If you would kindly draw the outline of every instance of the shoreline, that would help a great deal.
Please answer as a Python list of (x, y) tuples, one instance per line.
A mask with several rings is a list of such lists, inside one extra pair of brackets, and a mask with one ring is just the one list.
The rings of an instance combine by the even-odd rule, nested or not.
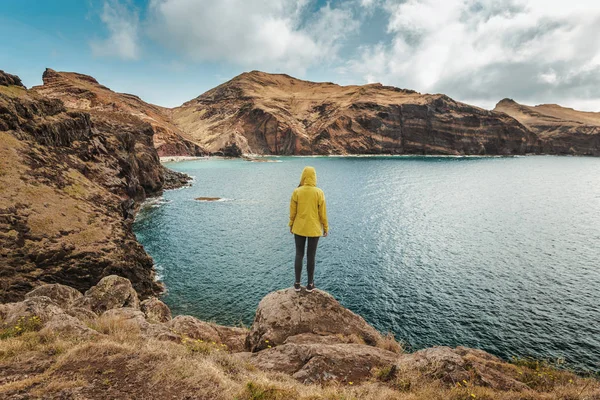
[(416, 154), (355, 154), (307, 155), (270, 155), (248, 154), (244, 154), (239, 157), (228, 157), (212, 155), (206, 156), (165, 156), (159, 157), (161, 164), (183, 162), (188, 161), (223, 159), (237, 159), (252, 162), (266, 162), (261, 159), (280, 158), (451, 158), (471, 158), (475, 159), (480, 158), (515, 158), (538, 157), (582, 157), (599, 158), (591, 155), (550, 154), (529, 154), (507, 155), (455, 155), (439, 154), (441, 155), (429, 154), (424, 155)]

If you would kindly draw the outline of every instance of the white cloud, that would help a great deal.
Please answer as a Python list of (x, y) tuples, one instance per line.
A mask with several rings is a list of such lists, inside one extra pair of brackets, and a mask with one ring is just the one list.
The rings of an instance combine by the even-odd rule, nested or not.
[(356, 58), (348, 62), (347, 69), (362, 76), (365, 81), (376, 79), (385, 83), (414, 89), (425, 92), (444, 92), (460, 99), (469, 99), (487, 105), (504, 97), (513, 97), (528, 101), (558, 101), (562, 98), (600, 110), (600, 3), (596, 0), (581, 0), (569, 2), (554, 0), (419, 0), (396, 1), (388, 0), (381, 6), (388, 16), (387, 31), (392, 38), (390, 42), (361, 47)]
[(335, 60), (341, 43), (346, 36), (358, 27), (350, 9), (333, 8), (328, 4), (312, 14), (307, 0), (219, 0), (151, 0), (149, 9), (151, 17), (148, 27), (150, 35), (169, 49), (176, 51), (195, 61), (224, 61), (252, 68), (281, 69), (291, 73), (303, 73), (309, 67), (321, 62)]
[(134, 60), (138, 59), (140, 55), (139, 38), (139, 17), (138, 13), (135, 9), (131, 10), (127, 5), (121, 3), (117, 0), (108, 0), (104, 2), (103, 11), (100, 17), (102, 22), (105, 24), (109, 34), (108, 38), (101, 40), (95, 40), (90, 42), (92, 52), (95, 56), (106, 57), (116, 57), (128, 60)]

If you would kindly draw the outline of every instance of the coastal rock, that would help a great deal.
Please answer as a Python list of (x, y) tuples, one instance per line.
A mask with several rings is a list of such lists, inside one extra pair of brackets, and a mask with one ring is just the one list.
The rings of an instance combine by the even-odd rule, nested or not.
[(467, 381), (500, 390), (522, 390), (528, 387), (524, 384), (515, 379), (516, 372), (514, 368), (506, 368), (509, 366), (496, 357), (483, 351), (462, 347), (452, 348), (442, 346), (424, 349), (413, 353), (400, 355), (396, 365), (401, 374), (410, 371), (417, 372), (429, 378), (440, 380), (451, 385)]
[(341, 86), (335, 84), (304, 81), (284, 74), (270, 74), (258, 71), (252, 71), (240, 75), (223, 84), (172, 110), (172, 120), (190, 138), (214, 154), (237, 156), (244, 154), (278, 155), (381, 154), (505, 155), (540, 152), (538, 137), (510, 116), (461, 103), (441, 94), (423, 94), (413, 91), (377, 84)]
[(121, 308), (116, 308), (110, 309), (104, 312), (100, 317), (106, 319), (118, 319), (130, 325), (140, 329), (140, 332), (144, 330), (150, 325), (148, 321), (146, 321), (144, 313), (137, 309), (130, 307), (123, 307)]
[(340, 305), (330, 294), (317, 289), (311, 293), (301, 292), (296, 292), (291, 288), (271, 293), (264, 297), (259, 304), (246, 344), (248, 349), (254, 352), (285, 343), (287, 338), (304, 333), (312, 333), (320, 335), (332, 335), (353, 336), (369, 345), (374, 346), (383, 340), (382, 336), (361, 317)]
[[(132, 231), (133, 214), (141, 202), (149, 196), (160, 194), (163, 190), (165, 169), (160, 163), (153, 141), (154, 130), (150, 124), (130, 114), (95, 109), (85, 112), (68, 108), (59, 99), (45, 97), (42, 92), (21, 87), (0, 85), (0, 176), (0, 257), (3, 263), (0, 284), (0, 302), (17, 302), (42, 283), (60, 283), (84, 292), (105, 276), (114, 274), (129, 278), (137, 291), (143, 298), (160, 293), (162, 287), (155, 279), (152, 260), (137, 241)], [(84, 84), (95, 85), (92, 79), (83, 79)]]
[(395, 364), (398, 355), (388, 351), (367, 345), (351, 344), (285, 344), (252, 354), (249, 358), (249, 362), (263, 370), (283, 372), (290, 375), (304, 383), (323, 383), (329, 381), (352, 382), (359, 382), (372, 376), (373, 367), (390, 367)]
[(81, 321), (79, 319), (69, 315), (63, 314), (54, 316), (47, 322), (46, 322), (40, 332), (43, 334), (54, 334), (65, 337), (88, 338), (100, 336), (100, 333), (88, 327)]
[(38, 296), (36, 297), (31, 297), (21, 302), (14, 303), (0, 304), (0, 318), (2, 321), (3, 325), (10, 327), (17, 325), (20, 319), (29, 319), (35, 317), (39, 318), (41, 323), (44, 324), (56, 316), (65, 316), (65, 312), (51, 299), (45, 296)]
[(494, 111), (501, 112), (513, 117), (541, 138), (542, 152), (549, 154), (582, 155), (600, 156), (600, 112), (583, 112), (553, 104), (543, 104), (535, 106), (529, 106), (518, 103), (511, 99), (503, 99), (496, 106)]
[(128, 279), (115, 275), (111, 275), (101, 279), (98, 284), (89, 289), (82, 298), (78, 299), (74, 305), (80, 307), (84, 307), (89, 308), (96, 313), (100, 314), (108, 310), (124, 307), (130, 307), (135, 309), (139, 309), (139, 301), (138, 296), (131, 283)]
[(166, 322), (172, 319), (171, 312), (169, 308), (166, 304), (155, 297), (150, 298), (145, 300), (140, 304), (140, 308), (143, 313), (148, 321), (157, 322)]
[(100, 84), (92, 76), (69, 72), (59, 72), (47, 68), (43, 75), (43, 85), (31, 89), (47, 97), (62, 100), (68, 108), (85, 111), (111, 112), (118, 119), (120, 114), (134, 116), (150, 124), (154, 134), (154, 143), (159, 156), (195, 156), (207, 154), (199, 145), (188, 139), (182, 131), (170, 121), (169, 110), (162, 107), (143, 102), (138, 96), (124, 93), (117, 93)]
[(166, 327), (176, 334), (193, 339), (197, 339), (209, 342), (221, 343), (219, 334), (215, 328), (210, 324), (190, 316), (180, 315), (165, 323)]
[(15, 75), (9, 74), (1, 70), (0, 71), (0, 86), (17, 86), (25, 88), (25, 87), (22, 83), (21, 79), (17, 76)]
[(89, 309), (81, 307), (72, 307), (65, 310), (65, 312), (69, 315), (78, 319), (81, 321), (85, 322), (89, 322), (95, 320), (98, 316), (98, 315)]
[(244, 328), (224, 326), (215, 324), (210, 325), (215, 329), (219, 336), (219, 341), (227, 346), (227, 349), (231, 352), (242, 352), (245, 350), (246, 340), (249, 330)]
[(76, 300), (84, 296), (82, 293), (72, 287), (60, 284), (47, 284), (40, 286), (25, 295), (25, 298), (29, 298), (39, 296), (44, 296), (48, 297), (58, 304), (64, 309), (68, 308)]

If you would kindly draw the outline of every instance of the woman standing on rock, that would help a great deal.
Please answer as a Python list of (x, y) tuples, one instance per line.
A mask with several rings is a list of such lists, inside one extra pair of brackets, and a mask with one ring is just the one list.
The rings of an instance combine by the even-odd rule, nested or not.
[(322, 190), (316, 187), (317, 180), (315, 168), (307, 166), (302, 172), (300, 183), (292, 194), (290, 204), (290, 218), (289, 223), (290, 229), (290, 233), (294, 234), (296, 247), (295, 266), (295, 282), (294, 287), (296, 291), (301, 291), (300, 281), (306, 241), (308, 241), (307, 258), (307, 265), (308, 283), (306, 287), (306, 292), (311, 292), (315, 288), (314, 281), (315, 258), (319, 237), (323, 236), (326, 237), (329, 229), (327, 217), (325, 196)]

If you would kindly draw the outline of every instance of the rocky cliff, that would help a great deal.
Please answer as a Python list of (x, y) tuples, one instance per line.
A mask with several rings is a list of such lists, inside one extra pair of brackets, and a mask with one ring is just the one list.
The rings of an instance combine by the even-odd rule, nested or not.
[(547, 154), (563, 154), (600, 156), (600, 112), (583, 112), (553, 104), (545, 104), (534, 106), (529, 106), (520, 104), (511, 99), (504, 99), (496, 105), (494, 111), (502, 112), (514, 118), (540, 137), (542, 141), (542, 151)]
[(393, 338), (383, 336), (361, 318), (339, 304), (330, 294), (317, 290), (311, 293), (282, 290), (267, 295), (259, 304), (255, 319), (250, 329), (223, 326), (182, 315), (173, 318), (167, 305), (154, 297), (141, 302), (128, 279), (108, 275), (84, 294), (70, 287), (57, 284), (43, 285), (28, 293), (23, 301), (0, 305), (0, 397), (19, 399), (199, 399), (214, 400), (373, 399), (409, 399), (420, 400), (443, 399), (595, 399), (600, 397), (600, 382), (596, 379), (579, 377), (567, 371), (560, 371), (542, 362), (519, 360), (508, 363), (484, 351), (461, 347), (434, 347), (406, 354)]
[(168, 109), (147, 103), (134, 95), (114, 92), (108, 88), (98, 83), (93, 77), (81, 74), (69, 72), (58, 72), (47, 68), (43, 75), (43, 85), (31, 89), (37, 93), (49, 98), (61, 99), (68, 109), (88, 111), (93, 110), (134, 116), (150, 124), (154, 132), (154, 144), (160, 156), (178, 155), (189, 156), (197, 156), (207, 154), (202, 148), (185, 137), (185, 133), (171, 122)]
[(299, 155), (316, 154), (475, 154), (502, 155), (534, 153), (540, 150), (537, 136), (511, 117), (504, 114), (485, 110), (455, 101), (444, 95), (432, 95), (375, 84), (360, 86), (341, 86), (330, 83), (318, 83), (299, 80), (286, 75), (253, 71), (241, 75), (172, 110), (173, 121), (194, 140), (214, 153), (237, 147), (242, 153)]
[(152, 139), (154, 131), (150, 124), (130, 114), (94, 109), (84, 112), (66, 108), (61, 100), (43, 96), (41, 90), (27, 90), (17, 77), (0, 72), (0, 301), (18, 300), (39, 283), (64, 283), (83, 291), (95, 284), (104, 276), (115, 274), (130, 278), (138, 292), (144, 297), (157, 292), (161, 289), (154, 279), (151, 259), (137, 241), (131, 229), (135, 207), (148, 196), (160, 194), (164, 186), (180, 183), (186, 177), (174, 172), (167, 172), (160, 164)]

